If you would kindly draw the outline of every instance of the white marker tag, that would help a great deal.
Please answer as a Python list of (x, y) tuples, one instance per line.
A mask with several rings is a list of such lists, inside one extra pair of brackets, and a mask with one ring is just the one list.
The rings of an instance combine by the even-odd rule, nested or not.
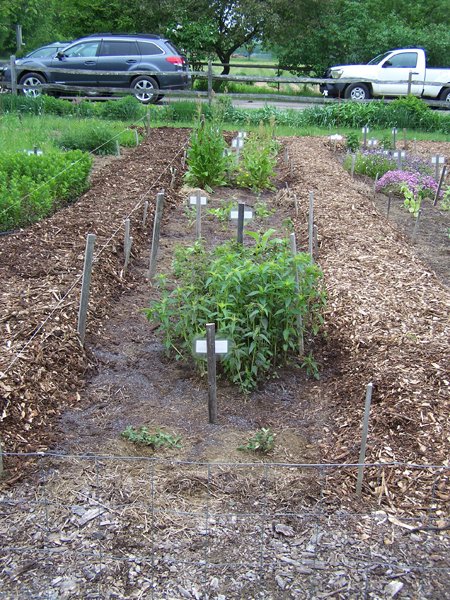
[[(229, 344), (228, 340), (223, 340), (215, 339), (215, 354), (224, 354), (228, 353)], [(195, 345), (195, 352), (198, 354), (207, 354), (207, 342), (204, 338), (199, 340), (196, 340)]]
[[(244, 209), (244, 220), (249, 220), (253, 218), (253, 214), (252, 210), (248, 209)], [(239, 213), (238, 209), (232, 209), (230, 213), (230, 219), (233, 220), (237, 220), (239, 217)]]
[[(197, 203), (197, 196), (190, 196), (189, 198), (190, 204), (195, 206)], [(206, 205), (207, 203), (207, 197), (203, 196), (201, 196), (200, 199), (200, 205)]]

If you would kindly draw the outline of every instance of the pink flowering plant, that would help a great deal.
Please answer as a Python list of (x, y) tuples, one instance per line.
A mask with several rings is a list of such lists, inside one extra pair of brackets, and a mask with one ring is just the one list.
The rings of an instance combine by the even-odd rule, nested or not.
[(439, 186), (433, 177), (416, 172), (405, 171), (401, 170), (393, 170), (386, 173), (379, 179), (376, 185), (376, 190), (385, 193), (392, 193), (402, 195), (405, 200), (404, 205), (411, 213), (417, 216), (422, 200), (427, 197), (434, 197)]

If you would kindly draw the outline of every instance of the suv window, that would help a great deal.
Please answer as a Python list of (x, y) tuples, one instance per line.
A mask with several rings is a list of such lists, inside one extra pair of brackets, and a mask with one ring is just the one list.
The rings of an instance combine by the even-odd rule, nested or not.
[(160, 54), (164, 54), (163, 50), (155, 44), (150, 42), (138, 41), (139, 48), (142, 55), (143, 56), (148, 56)]
[(99, 43), (98, 41), (93, 42), (92, 41), (88, 42), (83, 42), (75, 45), (67, 49), (64, 53), (65, 56), (70, 57), (94, 57), (96, 56)]
[(416, 52), (407, 52), (399, 54), (392, 57), (389, 61), (390, 65), (388, 66), (395, 68), (416, 68), (418, 56)]
[(103, 40), (100, 52), (100, 56), (133, 56), (139, 54), (136, 42), (134, 41), (123, 41), (107, 40)]

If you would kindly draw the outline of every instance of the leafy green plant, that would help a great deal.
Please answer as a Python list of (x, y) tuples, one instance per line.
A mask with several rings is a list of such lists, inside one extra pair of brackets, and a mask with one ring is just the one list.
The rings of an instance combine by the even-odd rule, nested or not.
[(76, 198), (88, 188), (88, 179), (92, 163), (92, 157), (87, 154), (77, 150), (66, 153), (55, 151), (40, 155), (29, 155), (22, 153), (0, 153), (0, 230), (4, 231), (18, 227), (22, 227), (32, 223), (50, 214), (61, 205)]
[[(230, 351), (221, 361), (221, 368), (225, 375), (245, 392), (252, 391), (264, 378), (274, 376), (274, 369), (298, 354), (298, 316), (302, 317), (305, 334), (312, 336), (318, 333), (321, 323), (325, 296), (320, 285), (321, 273), (317, 265), (311, 263), (309, 255), (299, 253), (294, 259), (287, 240), (273, 237), (274, 229), (263, 233), (246, 232), (253, 240), (253, 245), (246, 246), (232, 241), (207, 251), (199, 241), (193, 247), (176, 249), (173, 269), (176, 281), (167, 280), (161, 287), (161, 298), (144, 311), (149, 320), (158, 324), (167, 352), (183, 359), (194, 358), (202, 371), (205, 363), (203, 358), (193, 357), (192, 350), (195, 338), (205, 336), (206, 323), (215, 322), (218, 334), (233, 341)], [(295, 269), (299, 271), (300, 293), (296, 293)]]
[(212, 215), (216, 217), (220, 222), (225, 222), (229, 220), (232, 209), (235, 203), (232, 201), (223, 203), (219, 208), (212, 208), (207, 210), (207, 213)]
[(136, 429), (129, 425), (121, 434), (123, 437), (136, 444), (144, 445), (152, 447), (154, 450), (162, 447), (173, 448), (181, 448), (181, 437), (172, 435), (159, 430), (154, 433), (150, 433), (147, 427), (143, 426), (139, 429)]
[(271, 182), (275, 172), (276, 156), (278, 152), (279, 146), (273, 139), (273, 127), (265, 127), (261, 124), (257, 131), (250, 134), (246, 140), (244, 147), (241, 154), (241, 159), (237, 167), (236, 183), (239, 186), (253, 189), (255, 191), (260, 191), (264, 189), (273, 189)]
[(359, 149), (360, 145), (359, 137), (357, 133), (353, 132), (350, 132), (346, 137), (346, 146), (347, 150), (353, 153), (354, 153)]
[(262, 428), (256, 432), (254, 436), (249, 439), (246, 444), (238, 447), (238, 450), (245, 451), (257, 452), (266, 454), (271, 451), (274, 447), (275, 441), (275, 435), (270, 428)]
[(197, 186), (209, 189), (213, 186), (226, 185), (226, 175), (229, 164), (229, 158), (225, 151), (226, 145), (220, 128), (217, 123), (208, 121), (204, 119), (200, 119), (194, 128), (190, 140), (190, 144), (187, 153), (187, 171), (185, 175), (185, 180), (188, 185)]
[(76, 126), (70, 127), (63, 131), (56, 141), (57, 145), (66, 150), (77, 149), (94, 153), (100, 155), (116, 154), (118, 140), (115, 129), (107, 124), (100, 122), (92, 122), (86, 121), (81, 123), (77, 123)]
[(261, 219), (267, 218), (271, 215), (275, 213), (277, 211), (274, 209), (269, 209), (266, 202), (260, 200), (255, 203), (254, 207), (255, 217)]
[(303, 358), (302, 367), (306, 369), (307, 376), (312, 377), (318, 380), (320, 379), (319, 369), (318, 365), (313, 356), (311, 352)]

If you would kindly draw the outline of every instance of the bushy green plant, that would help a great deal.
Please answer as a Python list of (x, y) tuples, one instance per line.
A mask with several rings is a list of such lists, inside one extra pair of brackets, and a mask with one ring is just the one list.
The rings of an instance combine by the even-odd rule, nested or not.
[(44, 155), (29, 155), (22, 153), (0, 153), (0, 230), (4, 231), (30, 224), (50, 214), (63, 203), (76, 198), (87, 189), (89, 175), (92, 164), (92, 157), (80, 151), (73, 151), (65, 153), (55, 151)]
[(276, 157), (279, 147), (278, 143), (273, 138), (273, 127), (265, 127), (261, 124), (256, 132), (252, 132), (247, 138), (243, 149), (241, 155), (240, 161), (237, 167), (236, 182), (238, 186), (249, 188), (255, 191), (259, 191), (273, 188), (271, 181), (275, 173)]
[[(200, 336), (204, 337), (206, 324), (214, 322), (220, 336), (232, 340), (232, 347), (221, 363), (224, 373), (245, 392), (251, 392), (264, 377), (272, 376), (276, 368), (298, 353), (298, 316), (302, 317), (305, 336), (316, 335), (320, 328), (325, 297), (320, 285), (321, 273), (317, 265), (311, 263), (309, 255), (299, 253), (294, 259), (286, 240), (273, 238), (273, 229), (264, 233), (246, 232), (254, 241), (252, 247), (232, 242), (223, 244), (208, 253), (200, 242), (189, 248), (178, 248), (173, 266), (176, 282), (164, 280), (161, 285), (161, 298), (144, 311), (149, 320), (158, 324), (167, 351), (185, 359), (192, 356), (193, 341)], [(300, 292), (296, 293), (295, 269), (299, 270)], [(204, 367), (204, 359), (196, 358), (198, 365)]]
[[(374, 179), (378, 173), (379, 178), (380, 177), (389, 171), (396, 168), (396, 161), (391, 157), (378, 152), (365, 152), (359, 153), (356, 154), (354, 172), (357, 174), (366, 175)], [(350, 171), (352, 163), (352, 157), (348, 156), (345, 159), (343, 164), (344, 168)]]
[(355, 153), (358, 149), (359, 151), (360, 144), (359, 135), (355, 132), (350, 132), (346, 137), (346, 149), (352, 153)]
[(121, 434), (123, 437), (136, 444), (144, 445), (152, 447), (154, 450), (162, 447), (173, 448), (181, 448), (181, 437), (172, 435), (159, 430), (154, 433), (150, 433), (147, 427), (143, 426), (139, 429), (136, 429), (129, 425)]
[(77, 123), (72, 127), (66, 128), (55, 141), (57, 145), (66, 150), (77, 149), (101, 155), (116, 154), (118, 139), (114, 128), (107, 124), (99, 122), (92, 122), (87, 121)]
[(261, 428), (248, 440), (246, 444), (238, 447), (238, 450), (256, 452), (267, 454), (269, 452), (274, 448), (275, 440), (275, 435), (270, 428)]
[(98, 111), (98, 116), (102, 118), (111, 120), (130, 121), (142, 119), (145, 115), (146, 109), (134, 96), (127, 96), (117, 100), (100, 103), (100, 108)]
[(226, 146), (221, 129), (216, 122), (209, 121), (200, 118), (191, 135), (190, 144), (187, 153), (187, 171), (184, 177), (186, 182), (190, 185), (208, 188), (212, 186), (224, 185), (226, 182), (226, 175), (229, 163), (229, 158), (225, 151)]

